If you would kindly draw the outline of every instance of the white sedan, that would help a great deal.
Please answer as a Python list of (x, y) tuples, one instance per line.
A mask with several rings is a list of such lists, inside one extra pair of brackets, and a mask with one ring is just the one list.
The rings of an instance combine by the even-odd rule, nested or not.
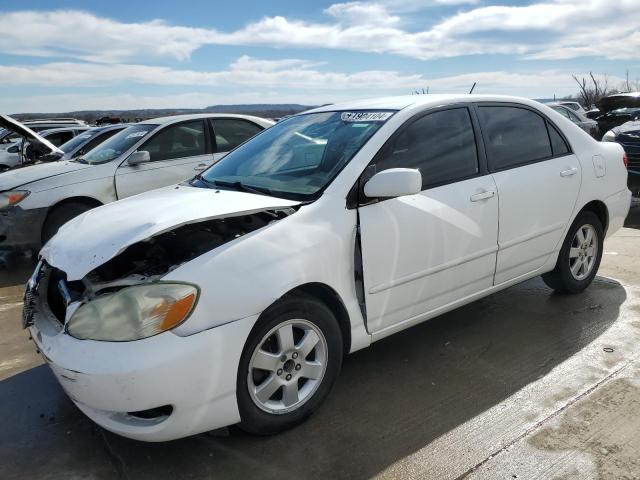
[(429, 95), (391, 98), (327, 106), (286, 119), (241, 146), (191, 182), (154, 191), (92, 210), (65, 225), (44, 248), (25, 295), (24, 323), (67, 394), (85, 414), (106, 429), (137, 440), (165, 441), (237, 423), (248, 432), (274, 434), (300, 423), (321, 405), (337, 378), (345, 354), (442, 313), (538, 275), (557, 292), (577, 293), (588, 287), (599, 269), (604, 239), (622, 226), (630, 201), (621, 146), (597, 142), (572, 122), (537, 102), (514, 97)]

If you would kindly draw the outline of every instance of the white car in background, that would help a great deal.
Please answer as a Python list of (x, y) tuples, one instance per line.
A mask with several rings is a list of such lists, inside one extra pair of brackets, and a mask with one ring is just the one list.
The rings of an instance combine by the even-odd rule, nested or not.
[[(191, 178), (217, 161), (227, 152), (272, 124), (269, 120), (251, 116), (223, 114), (198, 114), (173, 116), (147, 120), (124, 129), (82, 156), (73, 160), (49, 162), (12, 170), (0, 174), (0, 249), (22, 250), (39, 248), (67, 221), (92, 208), (156, 188), (174, 184)], [(33, 143), (45, 144), (52, 153), (63, 153), (36, 133), (8, 117), (0, 115), (0, 126), (19, 132)]]
[(318, 408), (338, 376), (344, 353), (361, 349), (382, 338), (494, 292), (539, 275), (556, 291), (576, 293), (590, 285), (599, 267), (605, 237), (620, 229), (631, 204), (621, 146), (596, 141), (566, 118), (535, 101), (512, 97), (469, 95), (421, 95), (330, 105), (287, 118), (245, 143), (191, 182), (150, 192), (92, 210), (66, 224), (41, 251), (40, 261), (26, 290), (23, 322), (66, 392), (82, 411), (107, 430), (146, 442), (169, 440), (237, 423), (246, 431), (268, 435), (297, 425)]
[[(19, 167), (33, 163), (41, 156), (49, 150), (48, 146), (42, 145), (39, 141), (32, 144), (29, 140), (19, 139), (5, 150), (0, 150), (0, 174), (13, 168)], [(74, 125), (43, 130), (38, 133), (40, 138), (44, 138), (54, 146), (58, 147), (91, 128), (85, 125)]]

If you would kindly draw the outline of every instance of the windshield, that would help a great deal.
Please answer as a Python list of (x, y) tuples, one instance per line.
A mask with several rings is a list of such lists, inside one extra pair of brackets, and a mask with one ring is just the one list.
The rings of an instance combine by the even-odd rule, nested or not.
[(118, 157), (129, 149), (143, 137), (156, 128), (159, 125), (147, 124), (140, 124), (126, 128), (90, 151), (82, 157), (82, 161), (89, 164), (100, 164), (108, 162)]
[(276, 196), (301, 200), (309, 199), (327, 186), (359, 150), (394, 112), (387, 111), (380, 112), (360, 111), (356, 112), (325, 112), (294, 116), (275, 125), (234, 150), (205, 172), (201, 178), (211, 186), (234, 187), (245, 190), (253, 189)]
[(65, 153), (69, 153), (74, 151), (78, 147), (79, 147), (85, 143), (100, 132), (99, 130), (89, 131), (80, 134), (57, 147)]

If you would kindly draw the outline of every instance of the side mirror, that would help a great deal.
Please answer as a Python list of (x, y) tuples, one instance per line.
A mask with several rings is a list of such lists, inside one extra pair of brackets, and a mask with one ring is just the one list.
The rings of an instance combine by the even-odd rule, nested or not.
[(6, 152), (7, 151), (9, 153), (18, 153), (19, 151), (19, 146), (17, 145), (12, 145), (11, 147), (7, 148)]
[(374, 175), (364, 186), (364, 192), (366, 196), (370, 198), (389, 197), (397, 197), (416, 194), (420, 192), (422, 188), (422, 176), (419, 170), (415, 169), (401, 168), (396, 168), (385, 170)]
[(137, 165), (143, 163), (150, 162), (150, 155), (148, 151), (140, 150), (142, 151), (137, 151), (133, 153), (128, 157), (127, 162), (130, 165)]

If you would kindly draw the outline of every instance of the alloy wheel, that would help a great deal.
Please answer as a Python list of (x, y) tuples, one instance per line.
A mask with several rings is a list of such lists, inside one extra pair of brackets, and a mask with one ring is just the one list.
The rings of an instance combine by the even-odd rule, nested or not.
[(596, 261), (599, 247), (597, 234), (595, 229), (591, 224), (587, 224), (580, 227), (576, 232), (572, 241), (569, 253), (569, 265), (572, 276), (579, 281), (583, 280), (588, 277), (592, 270)]
[(269, 413), (278, 414), (288, 413), (298, 408), (311, 398), (321, 383), (327, 367), (327, 342), (321, 330), (311, 322), (301, 319), (292, 319), (278, 325), (269, 331), (258, 344), (250, 360), (247, 383), (251, 399), (260, 409)]

